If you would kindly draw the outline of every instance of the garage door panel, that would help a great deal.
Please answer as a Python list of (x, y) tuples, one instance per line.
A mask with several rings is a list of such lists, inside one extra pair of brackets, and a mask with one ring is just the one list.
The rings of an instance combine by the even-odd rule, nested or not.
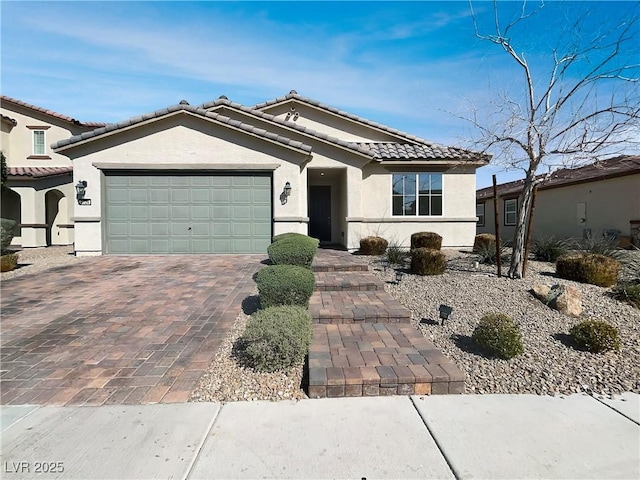
[(106, 253), (132, 254), (245, 253), (264, 253), (270, 243), (272, 231), (272, 199), (270, 175), (190, 175), (151, 173), (111, 174), (106, 172), (105, 213)]

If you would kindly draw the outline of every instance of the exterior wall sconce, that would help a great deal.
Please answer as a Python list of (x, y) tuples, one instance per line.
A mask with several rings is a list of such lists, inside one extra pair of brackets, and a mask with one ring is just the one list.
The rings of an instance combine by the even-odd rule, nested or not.
[(445, 320), (449, 320), (448, 319), (451, 314), (453, 309), (452, 307), (441, 304), (439, 307), (439, 315), (441, 319), (441, 324), (444, 325)]
[(87, 181), (81, 180), (75, 185), (77, 201), (79, 205), (91, 205), (91, 199), (85, 198), (87, 183)]
[(290, 183), (288, 180), (285, 184), (282, 194), (280, 196), (281, 204), (286, 204), (291, 193), (292, 188)]

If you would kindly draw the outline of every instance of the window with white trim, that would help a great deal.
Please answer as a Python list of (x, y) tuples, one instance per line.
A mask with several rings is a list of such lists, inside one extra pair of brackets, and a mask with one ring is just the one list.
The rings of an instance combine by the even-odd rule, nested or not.
[(485, 204), (483, 203), (480, 203), (476, 204), (476, 215), (478, 219), (477, 223), (477, 227), (478, 226), (482, 227), (485, 226)]
[(392, 175), (392, 216), (442, 216), (443, 212), (443, 197), (442, 174), (436, 173), (400, 173)]
[(518, 199), (508, 199), (504, 201), (504, 226), (515, 226), (517, 222), (518, 204)]
[(46, 145), (45, 140), (45, 129), (41, 130), (34, 129), (32, 132), (33, 143), (32, 154), (35, 155), (46, 155), (45, 146)]

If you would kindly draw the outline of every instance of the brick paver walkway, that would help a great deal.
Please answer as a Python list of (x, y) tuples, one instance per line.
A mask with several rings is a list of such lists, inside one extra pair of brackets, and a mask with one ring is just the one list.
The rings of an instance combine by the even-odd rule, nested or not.
[(1, 356), (0, 397), (2, 404), (95, 405), (186, 401), (227, 334), (242, 306), (243, 300), (255, 292), (252, 276), (261, 266), (263, 255), (192, 255), (188, 256), (102, 256), (80, 265), (55, 269), (2, 282)]

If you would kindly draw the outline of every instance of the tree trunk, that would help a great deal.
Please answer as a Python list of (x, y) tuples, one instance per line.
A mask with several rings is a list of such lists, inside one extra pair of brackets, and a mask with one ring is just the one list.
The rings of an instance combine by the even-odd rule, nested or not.
[(527, 227), (531, 209), (531, 205), (535, 183), (535, 169), (530, 168), (527, 172), (524, 183), (520, 202), (516, 229), (513, 240), (513, 250), (511, 258), (511, 262), (508, 274), (509, 278), (518, 279), (523, 278), (524, 263), (526, 246)]

